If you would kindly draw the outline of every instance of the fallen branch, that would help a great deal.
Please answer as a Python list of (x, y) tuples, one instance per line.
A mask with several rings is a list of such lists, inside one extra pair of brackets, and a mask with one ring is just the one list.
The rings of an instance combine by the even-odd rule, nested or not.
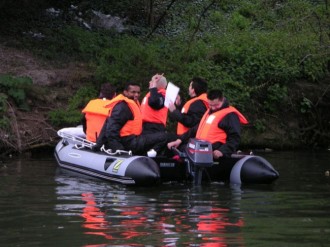
[(22, 151), (22, 146), (20, 133), (17, 121), (17, 118), (14, 110), (10, 103), (7, 100), (6, 102), (8, 106), (10, 115), (11, 115), (12, 121), (12, 125), (14, 133), (16, 133), (17, 145), (16, 149), (20, 154)]

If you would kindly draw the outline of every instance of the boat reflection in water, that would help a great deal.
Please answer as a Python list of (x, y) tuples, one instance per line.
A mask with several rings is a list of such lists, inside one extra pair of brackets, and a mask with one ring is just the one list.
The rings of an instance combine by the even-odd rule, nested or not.
[(75, 223), (77, 216), (81, 221), (81, 232), (86, 237), (81, 245), (86, 246), (97, 246), (128, 245), (143, 246), (147, 245), (158, 246), (177, 246), (181, 245), (208, 246), (226, 246), (234, 244), (236, 246), (244, 246), (244, 240), (241, 232), (244, 225), (239, 206), (240, 194), (232, 191), (229, 187), (221, 188), (226, 190), (229, 197), (223, 204), (219, 201), (221, 194), (214, 191), (207, 194), (203, 192), (201, 187), (188, 187), (182, 184), (161, 186), (156, 188), (133, 188), (116, 184), (110, 184), (102, 181), (83, 178), (76, 175), (71, 176), (66, 172), (61, 171), (55, 178), (58, 185), (56, 190), (58, 202), (55, 209), (57, 214), (72, 220), (73, 215)]

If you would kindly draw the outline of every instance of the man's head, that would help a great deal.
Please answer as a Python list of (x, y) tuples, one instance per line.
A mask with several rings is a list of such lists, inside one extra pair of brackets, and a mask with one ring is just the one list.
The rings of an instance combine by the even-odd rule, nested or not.
[(141, 93), (140, 86), (138, 83), (131, 82), (127, 82), (125, 85), (123, 92), (123, 93), (126, 97), (135, 101), (139, 101), (140, 93)]
[(221, 90), (215, 89), (214, 90), (210, 90), (207, 94), (208, 101), (210, 110), (212, 112), (219, 110), (222, 107), (224, 100), (223, 94)]
[(167, 81), (166, 77), (163, 76), (163, 74), (157, 74), (153, 76), (149, 84), (151, 88), (152, 87), (157, 87), (157, 89), (165, 89), (167, 86)]
[(100, 94), (99, 93), (99, 98), (102, 98), (111, 99), (116, 96), (116, 89), (112, 84), (108, 83), (105, 83), (101, 85)]
[(199, 77), (194, 77), (191, 81), (189, 87), (189, 96), (191, 97), (195, 97), (207, 92), (207, 87), (208, 89), (207, 82), (207, 81)]

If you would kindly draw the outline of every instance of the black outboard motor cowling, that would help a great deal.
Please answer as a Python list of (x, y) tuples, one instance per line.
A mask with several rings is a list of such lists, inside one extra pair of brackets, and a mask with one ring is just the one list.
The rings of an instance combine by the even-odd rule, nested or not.
[(187, 144), (185, 152), (186, 150), (187, 157), (191, 163), (192, 162), (195, 166), (205, 167), (209, 167), (213, 165), (213, 154), (212, 145), (209, 141), (199, 140), (195, 138), (191, 138), (189, 141), (188, 146)]

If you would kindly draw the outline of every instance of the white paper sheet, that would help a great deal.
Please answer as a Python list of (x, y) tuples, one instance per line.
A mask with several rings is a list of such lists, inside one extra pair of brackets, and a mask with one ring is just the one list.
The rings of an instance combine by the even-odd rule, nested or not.
[(169, 82), (167, 86), (166, 92), (164, 105), (167, 107), (168, 107), (170, 103), (174, 103), (178, 94), (180, 90), (180, 88), (175, 85), (171, 82)]

